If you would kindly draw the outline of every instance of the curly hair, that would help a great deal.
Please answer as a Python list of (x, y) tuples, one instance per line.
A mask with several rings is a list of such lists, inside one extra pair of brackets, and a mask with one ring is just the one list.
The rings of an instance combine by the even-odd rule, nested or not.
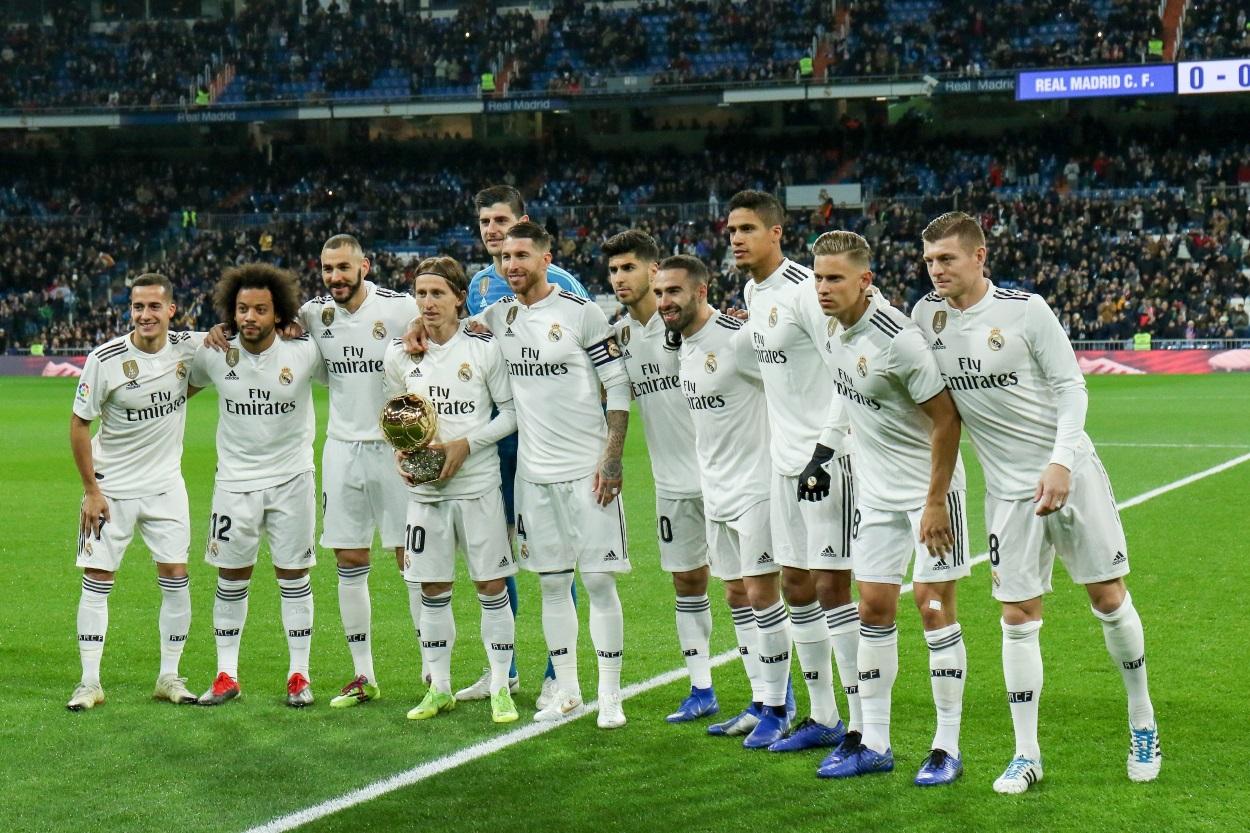
[(293, 273), (265, 263), (249, 263), (227, 270), (215, 287), (213, 293), (213, 304), (224, 326), (231, 331), (235, 330), (235, 313), (238, 294), (243, 289), (270, 290), (278, 328), (297, 321), (300, 304), (300, 291), (298, 279)]

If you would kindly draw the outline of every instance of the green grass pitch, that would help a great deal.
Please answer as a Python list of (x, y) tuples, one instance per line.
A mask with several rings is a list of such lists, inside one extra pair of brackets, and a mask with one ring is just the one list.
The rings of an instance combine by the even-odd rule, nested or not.
[[(923, 792), (909, 783), (931, 740), (933, 716), (918, 616), (906, 599), (900, 617), (900, 676), (894, 692), (895, 773), (845, 784), (816, 781), (817, 753), (783, 756), (745, 752), (736, 742), (707, 738), (701, 725), (669, 726), (662, 721), (689, 685), (682, 679), (627, 700), (628, 727), (608, 734), (586, 718), (311, 823), (306, 830), (545, 831), (582, 830), (1089, 830), (1243, 830), (1250, 804), (1247, 635), (1244, 588), (1250, 462), (1150, 499), (1123, 512), (1134, 570), (1128, 581), (1146, 626), (1150, 677), (1166, 761), (1157, 783), (1132, 785), (1125, 776), (1127, 737), (1123, 689), (1081, 592), (1058, 570), (1042, 633), (1046, 672), (1041, 729), (1046, 777), (1040, 787), (1020, 797), (996, 796), (989, 786), (1014, 751), (999, 659), (1000, 632), (985, 565), (963, 583), (960, 605), (970, 660), (963, 730), (965, 777), (953, 787)], [(241, 658), (242, 700), (217, 709), (177, 708), (149, 699), (157, 668), (156, 611), (160, 599), (147, 551), (133, 545), (112, 592), (103, 677), (108, 703), (78, 715), (63, 709), (79, 673), (74, 631), (79, 575), (73, 564), (79, 487), (66, 440), (73, 380), (0, 379), (2, 593), (0, 597), (0, 784), (0, 830), (243, 831), (527, 725), (544, 663), (536, 581), (523, 575), (518, 630), (522, 723), (496, 728), (486, 703), (468, 704), (436, 720), (411, 724), (403, 715), (421, 696), (405, 588), (389, 555), (378, 552), (372, 577), (375, 655), (384, 698), (357, 710), (331, 711), (326, 703), (352, 672), (338, 616), (333, 554), (322, 550), (313, 576), (317, 610), (312, 667), (317, 706), (298, 712), (283, 705), (286, 654), (274, 582), (263, 561), (255, 577)], [(1250, 376), (1162, 377), (1092, 378), (1089, 427), (1122, 501), (1250, 452)], [(634, 571), (619, 583), (626, 614), (625, 683), (639, 682), (681, 666), (674, 633), (671, 582), (658, 569), (650, 475), (639, 425), (633, 426), (627, 450), (625, 491)], [(214, 577), (202, 560), (213, 468), (213, 392), (190, 402), (184, 471), (192, 503), (192, 629), (182, 666), (194, 691), (207, 689), (215, 668), (211, 618)], [(475, 597), (467, 583), (457, 585), (455, 685), (473, 680), (484, 665)], [(734, 662), (714, 671), (723, 710), (736, 709), (747, 699), (743, 675)], [(984, 552), (980, 470), (968, 454), (973, 552)], [(594, 692), (594, 661), (583, 603), (580, 660), (584, 691)], [(731, 648), (730, 618), (714, 591), (714, 652)]]

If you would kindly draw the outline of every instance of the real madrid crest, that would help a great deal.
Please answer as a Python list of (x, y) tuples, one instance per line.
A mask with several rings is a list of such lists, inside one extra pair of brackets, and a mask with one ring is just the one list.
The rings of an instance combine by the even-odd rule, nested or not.
[(212, 556), (217, 556), (219, 553), (219, 547), (217, 541), (210, 541), (208, 547), (209, 551)]
[(188, 371), (185, 362), (179, 361), (176, 367), (176, 378), (181, 381), (186, 378)]
[(321, 320), (324, 326), (330, 326), (335, 318), (335, 307), (331, 304), (324, 306), (321, 315)]
[(857, 362), (856, 368), (858, 373), (861, 377), (866, 377), (868, 370), (868, 364), (865, 356), (860, 356)]
[(280, 370), (279, 379), (280, 383), (284, 385), (290, 385), (293, 380), (293, 374), (290, 368), (284, 367)]
[(553, 323), (548, 333), (549, 340), (553, 342), (558, 342), (562, 337), (562, 331), (560, 325), (557, 323)]
[(621, 355), (621, 351), (616, 339), (611, 337), (607, 340), (606, 347), (607, 351), (610, 357), (615, 358), (619, 358)]
[(238, 363), (240, 355), (238, 347), (229, 347), (226, 352), (225, 361), (229, 367), (235, 367)]
[(706, 357), (704, 366), (705, 370), (709, 375), (715, 372), (717, 368), (716, 353), (709, 352)]
[(630, 327), (627, 325), (622, 328), (620, 335), (620, 345), (623, 347), (628, 345), (631, 337)]
[(484, 298), (488, 296), (490, 281), (488, 276), (483, 276), (479, 282), (478, 287), (480, 295)]
[(831, 338), (834, 334), (836, 329), (837, 323), (837, 319), (830, 317), (827, 324), (827, 333)]
[(461, 382), (469, 382), (472, 377), (472, 371), (470, 365), (467, 363), (462, 363), (457, 375)]
[(775, 327), (777, 323), (778, 319), (778, 311), (776, 306), (773, 306), (770, 311), (769, 315), (768, 320), (769, 327)]
[(122, 367), (125, 375), (128, 379), (132, 380), (136, 379), (139, 374), (139, 369), (136, 361), (132, 359), (129, 359), (124, 362)]
[(934, 313), (932, 321), (932, 329), (935, 334), (942, 332), (946, 325), (947, 321), (947, 312), (944, 310), (939, 310)]
[(522, 543), (520, 547), (520, 555), (523, 560), (527, 560), (529, 556), (528, 547), (526, 543)]
[(991, 350), (998, 351), (1004, 347), (1005, 339), (1000, 328), (992, 328), (988, 337), (987, 342)]
[(387, 332), (385, 325), (380, 321), (376, 321), (373, 326), (372, 333), (374, 338), (378, 340), (382, 340), (386, 338)]
[(506, 316), (506, 324), (511, 325), (515, 320), (519, 312), (519, 308), (515, 306), (511, 306)]

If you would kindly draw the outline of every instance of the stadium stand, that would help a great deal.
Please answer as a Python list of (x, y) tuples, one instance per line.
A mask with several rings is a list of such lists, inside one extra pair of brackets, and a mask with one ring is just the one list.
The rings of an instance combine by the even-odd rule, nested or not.
[(1183, 57), (1187, 60), (1195, 60), (1230, 57), (1244, 57), (1250, 54), (1250, 8), (1240, 0), (1188, 0), (1183, 28)]

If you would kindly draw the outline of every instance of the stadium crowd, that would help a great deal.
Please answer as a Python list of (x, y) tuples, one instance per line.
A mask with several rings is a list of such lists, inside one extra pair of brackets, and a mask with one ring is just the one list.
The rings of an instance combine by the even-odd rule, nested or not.
[[(809, 60), (811, 78), (936, 73), (975, 74), (1030, 66), (1132, 63), (1161, 59), (1162, 33), (1157, 0), (1044, 0), (1032, 3), (965, 4), (946, 0), (852, 0), (835, 10), (819, 0), (776, 0), (747, 4), (716, 0), (650, 3), (623, 9), (559, 0), (537, 18), (528, 11), (499, 14), (486, 2), (461, 3), (453, 17), (424, 17), (404, 12), (400, 0), (337, 0), (323, 7), (317, 0), (254, 0), (234, 17), (231, 3), (222, 4), (223, 18), (125, 21), (94, 29), (80, 7), (56, 4), (44, 24), (10, 24), (0, 43), (0, 108), (192, 105), (197, 84), (233, 66), (235, 74), (219, 95), (218, 103), (475, 94), (485, 74), (511, 90), (576, 93), (605, 86), (608, 77), (625, 74), (646, 77), (656, 84), (788, 81), (803, 77), (802, 61)], [(1182, 30), (1184, 57), (1218, 57), (1245, 53), (1250, 41), (1243, 4), (1217, 0), (1191, 4)]]
[(1059, 135), (981, 141), (945, 139), (940, 153), (901, 126), (874, 136), (869, 153), (858, 151), (862, 140), (846, 130), (789, 141), (784, 149), (737, 135), (713, 136), (700, 152), (598, 153), (575, 145), (501, 158), (469, 144), (416, 156), (394, 152), (371, 154), (379, 163), (291, 156), (270, 165), (243, 159), (204, 165), (128, 160), (126, 165), (14, 160), (0, 189), (0, 236), (14, 260), (0, 304), (0, 325), (8, 348), (84, 349), (127, 327), (112, 311), (127, 275), (154, 268), (172, 277), (182, 303), (182, 325), (204, 327), (213, 321), (204, 293), (226, 264), (262, 259), (296, 269), (311, 296), (320, 284), (313, 256), (323, 239), (346, 228), (370, 243), (382, 282), (405, 288), (409, 256), (444, 252), (473, 265), (487, 262), (476, 232), (471, 194), (493, 181), (514, 184), (527, 195), (529, 213), (556, 233), (556, 261), (581, 277), (593, 293), (609, 292), (600, 244), (608, 235), (634, 224), (652, 233), (668, 252), (694, 254), (713, 268), (713, 299), (722, 306), (739, 306), (741, 278), (734, 270), (723, 230), (725, 201), (744, 187), (779, 192), (789, 184), (846, 180), (864, 183), (870, 201), (863, 211), (827, 205), (791, 214), (784, 250), (804, 260), (811, 240), (824, 229), (843, 227), (861, 232), (873, 244), (879, 281), (905, 310), (928, 288), (919, 249), (919, 231), (931, 216), (957, 206), (977, 213), (990, 241), (989, 272), (996, 281), (1045, 294), (1075, 339), (1125, 339), (1137, 332), (1178, 339), (1250, 337), (1238, 299), (1250, 295), (1250, 146), (1216, 129), (1193, 128), (1202, 141), (1140, 131), (1123, 138), (1103, 135), (1090, 125)]

